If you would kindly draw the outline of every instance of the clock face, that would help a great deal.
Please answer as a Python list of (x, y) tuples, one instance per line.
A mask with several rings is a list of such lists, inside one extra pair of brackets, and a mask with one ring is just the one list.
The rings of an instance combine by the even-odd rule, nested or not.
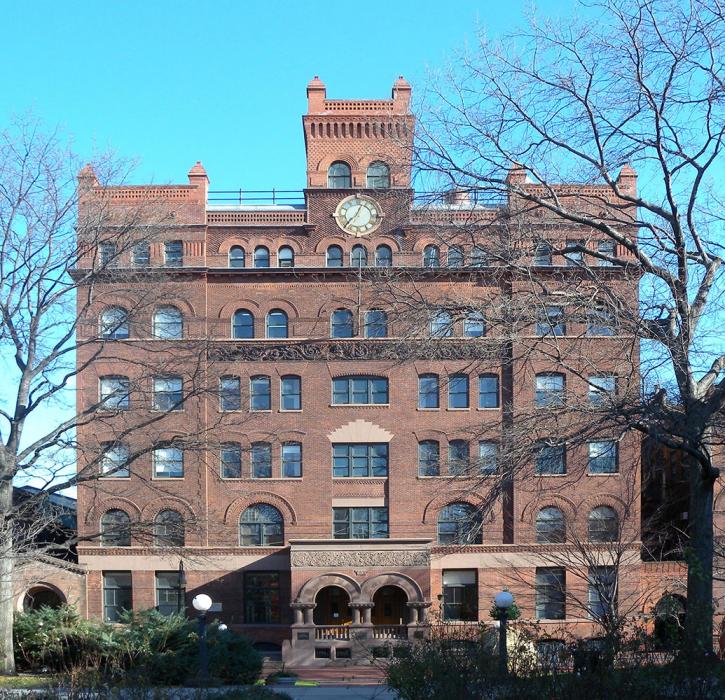
[(382, 213), (380, 207), (373, 198), (363, 195), (354, 195), (345, 198), (338, 204), (334, 216), (339, 227), (346, 232), (357, 237), (366, 235), (377, 229), (382, 222)]

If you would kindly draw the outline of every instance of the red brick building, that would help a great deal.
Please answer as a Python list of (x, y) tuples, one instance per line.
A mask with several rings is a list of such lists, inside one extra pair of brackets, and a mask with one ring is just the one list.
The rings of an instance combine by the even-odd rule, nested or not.
[[(284, 645), (285, 658), (294, 665), (354, 658), (362, 647), (423, 633), (430, 616), (463, 621), (488, 620), (492, 597), (504, 585), (512, 590), (525, 617), (540, 619), (543, 629), (566, 626), (595, 635), (594, 625), (576, 601), (601, 606), (576, 555), (576, 541), (609, 542), (613, 528), (627, 547), (619, 571), (619, 597), (650, 606), (667, 588), (643, 595), (639, 542), (639, 439), (610, 433), (570, 446), (557, 443), (543, 411), (532, 421), (533, 408), (570, 397), (585, 404), (599, 392), (636, 390), (639, 380), (636, 344), (624, 342), (605, 324), (580, 315), (564, 322), (555, 295), (535, 325), (507, 343), (481, 310), (511, 306), (531, 293), (533, 278), (565, 290), (591, 262), (552, 257), (544, 244), (583, 239), (623, 262), (597, 268), (620, 297), (636, 307), (637, 283), (626, 253), (584, 231), (534, 212), (517, 214), (526, 227), (512, 226), (513, 201), (480, 203), (460, 194), (432, 206), (412, 192), (410, 154), (414, 126), (408, 82), (396, 80), (390, 100), (333, 100), (317, 77), (307, 87), (308, 111), (303, 120), (308, 173), (299, 203), (278, 192), (262, 203), (210, 191), (207, 173), (197, 162), (183, 185), (101, 188), (90, 170), (81, 171), (83, 218), (99, 200), (119, 217), (142, 201), (159, 222), (154, 238), (118, 253), (112, 228), (100, 257), (119, 254), (107, 283), (96, 283), (94, 313), (84, 330), (91, 341), (79, 354), (79, 364), (99, 353), (82, 374), (77, 397), (80, 409), (111, 395), (107, 420), (79, 430), (80, 443), (108, 452), (99, 466), (110, 475), (77, 490), (80, 534), (107, 531), (99, 541), (79, 547), (79, 563), (86, 568), (88, 614), (114, 620), (122, 607), (174, 609), (179, 605), (179, 560), (183, 560), (186, 598), (205, 591), (215, 602), (215, 616), (258, 640)], [(186, 388), (192, 373), (213, 391), (195, 393), (163, 422), (117, 437), (131, 418), (170, 406)], [(542, 439), (541, 449), (507, 479), (500, 478), (519, 425)], [(393, 282), (420, 297), (422, 328), (412, 329), (404, 312), (383, 306)], [(526, 251), (526, 275), (501, 275), (501, 237), (527, 231), (512, 247)], [(569, 361), (563, 365), (536, 349), (542, 335), (553, 337)], [(562, 196), (610, 197), (605, 187), (562, 185)], [(156, 357), (165, 364), (160, 376), (137, 377), (139, 357)], [(156, 440), (165, 446), (141, 453), (129, 469), (117, 469), (130, 449)], [(127, 320), (122, 311), (154, 293), (154, 307)], [(637, 188), (636, 174), (626, 167), (619, 176), (621, 187)], [(133, 523), (150, 523), (149, 538), (137, 533)], [(177, 436), (199, 436), (187, 450)], [(203, 354), (184, 355), (184, 349), (202, 344)], [(514, 168), (508, 177), (526, 177)]]

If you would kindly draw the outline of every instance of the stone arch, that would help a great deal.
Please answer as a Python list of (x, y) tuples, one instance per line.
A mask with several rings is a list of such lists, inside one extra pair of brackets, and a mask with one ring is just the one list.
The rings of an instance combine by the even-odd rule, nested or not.
[(17, 612), (24, 612), (26, 609), (26, 599), (34, 593), (36, 594), (40, 592), (50, 594), (56, 597), (59, 604), (62, 605), (67, 603), (67, 597), (60, 588), (51, 583), (44, 581), (39, 581), (25, 588), (16, 601), (16, 608)]
[(244, 239), (234, 236), (221, 240), (217, 249), (217, 253), (221, 255), (228, 255), (232, 246), (239, 246), (243, 248), (245, 252), (245, 263), (248, 258), (249, 250), (248, 251), (249, 239)]
[(224, 524), (230, 526), (236, 526), (243, 511), (248, 507), (255, 504), (267, 504), (273, 506), (278, 509), (286, 521), (291, 525), (297, 525), (296, 513), (293, 507), (289, 501), (283, 497), (273, 493), (264, 491), (255, 491), (234, 500), (227, 507), (224, 514)]
[(321, 239), (315, 247), (314, 252), (318, 254), (324, 255), (330, 245), (338, 245), (343, 249), (343, 253), (349, 251), (350, 243), (349, 236), (347, 239), (341, 235), (334, 236), (328, 236)]
[(264, 303), (260, 308), (260, 313), (264, 314), (265, 319), (268, 312), (274, 309), (280, 309), (286, 312), (290, 321), (296, 320), (300, 318), (299, 310), (292, 302), (287, 299), (279, 298), (266, 298)]
[(296, 256), (301, 254), (305, 251), (300, 241), (289, 237), (277, 239), (273, 253), (274, 252), (275, 257), (277, 256), (279, 249), (285, 246), (292, 248)]
[(418, 253), (422, 255), (424, 248), (429, 245), (433, 245), (439, 248), (440, 253), (446, 252), (442, 249), (442, 245), (445, 245), (445, 242), (443, 242), (439, 239), (431, 236), (423, 236), (416, 241), (413, 246), (413, 252)]
[(196, 515), (192, 507), (189, 502), (179, 497), (171, 496), (163, 496), (155, 499), (144, 507), (141, 512), (141, 517), (144, 522), (152, 522), (159, 512), (169, 509), (180, 511), (186, 518), (189, 524), (195, 523)]
[(85, 519), (85, 523), (99, 522), (103, 514), (112, 509), (120, 509), (126, 511), (132, 520), (140, 520), (141, 516), (141, 511), (139, 507), (130, 500), (122, 497), (113, 497), (104, 500), (88, 509)]
[(534, 501), (527, 503), (522, 510), (520, 518), (520, 522), (526, 522), (533, 525), (537, 514), (541, 509), (551, 506), (559, 508), (563, 512), (568, 523), (573, 523), (577, 513), (577, 509), (573, 501), (559, 494), (552, 494)]
[(388, 245), (394, 253), (396, 252), (400, 253), (402, 249), (399, 242), (392, 237), (383, 235), (381, 236), (377, 236), (372, 243), (372, 250), (373, 254), (379, 245)]
[(353, 172), (360, 171), (360, 166), (359, 162), (351, 153), (347, 152), (348, 153), (339, 153), (332, 155), (328, 155), (320, 159), (317, 164), (317, 172), (324, 173), (327, 177), (327, 172), (330, 166), (333, 162), (341, 161), (348, 164)]
[(240, 309), (247, 309), (253, 312), (256, 320), (260, 313), (260, 307), (259, 303), (247, 298), (227, 302), (218, 310), (217, 319), (228, 321), (231, 325), (234, 312)]
[(627, 510), (625, 502), (618, 496), (607, 492), (603, 492), (589, 497), (581, 501), (577, 510), (580, 517), (587, 518), (592, 509), (601, 506), (607, 506), (612, 508), (616, 511), (619, 518), (623, 518)]
[(394, 586), (403, 590), (406, 594), (408, 598), (408, 602), (424, 602), (424, 596), (422, 590), (415, 580), (408, 576), (397, 572), (389, 572), (376, 575), (363, 581), (361, 588), (361, 596), (364, 601), (372, 601), (375, 593), (381, 588), (385, 586)]
[(436, 496), (427, 503), (424, 508), (422, 523), (428, 525), (432, 524), (437, 525), (438, 512), (446, 506), (455, 503), (465, 503), (479, 509), (481, 504), (480, 500), (478, 503), (468, 494), (461, 493), (459, 494), (448, 494)]
[(335, 586), (344, 589), (349, 597), (351, 603), (359, 601), (361, 593), (360, 585), (350, 576), (336, 572), (319, 575), (305, 582), (299, 592), (295, 602), (314, 604), (316, 597), (320, 590), (329, 586)]
[(191, 317), (195, 317), (196, 315), (194, 308), (188, 300), (175, 297), (171, 297), (167, 298), (165, 297), (160, 299), (155, 303), (151, 313), (151, 318), (157, 309), (164, 306), (175, 306), (180, 310), (184, 319)]

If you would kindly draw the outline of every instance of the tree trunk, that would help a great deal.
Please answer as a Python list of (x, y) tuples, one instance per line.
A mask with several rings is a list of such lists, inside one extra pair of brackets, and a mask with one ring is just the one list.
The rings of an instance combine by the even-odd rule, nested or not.
[(12, 483), (3, 480), (0, 484), (0, 674), (15, 674), (15, 665), (13, 643), (14, 597), (13, 574), (14, 564), (12, 530), (11, 520), (4, 517), (12, 510)]
[(703, 469), (698, 465), (692, 465), (690, 472), (690, 508), (688, 516), (689, 530), (688, 554), (686, 558), (688, 566), (687, 585), (687, 605), (685, 627), (685, 652), (700, 656), (713, 650), (713, 582), (713, 505), (714, 481), (710, 475), (703, 473)]

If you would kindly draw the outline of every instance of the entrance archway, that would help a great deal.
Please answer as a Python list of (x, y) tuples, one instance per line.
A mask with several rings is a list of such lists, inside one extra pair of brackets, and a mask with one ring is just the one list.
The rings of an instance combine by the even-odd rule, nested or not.
[(315, 602), (316, 606), (313, 611), (313, 621), (315, 625), (339, 625), (350, 624), (352, 620), (349, 595), (345, 590), (337, 586), (326, 586), (319, 591), (315, 598)]
[(373, 601), (374, 605), (371, 617), (373, 625), (402, 625), (407, 623), (408, 619), (408, 609), (407, 607), (408, 597), (405, 592), (400, 587), (393, 585), (386, 585), (378, 589), (373, 596)]
[(686, 609), (686, 599), (676, 594), (665, 594), (657, 603), (654, 608), (654, 635), (657, 646), (662, 649), (672, 650), (677, 648), (682, 642)]
[(47, 607), (55, 609), (59, 608), (66, 602), (62, 593), (56, 589), (45, 586), (36, 586), (26, 591), (23, 601), (23, 610), (38, 610), (43, 607)]

